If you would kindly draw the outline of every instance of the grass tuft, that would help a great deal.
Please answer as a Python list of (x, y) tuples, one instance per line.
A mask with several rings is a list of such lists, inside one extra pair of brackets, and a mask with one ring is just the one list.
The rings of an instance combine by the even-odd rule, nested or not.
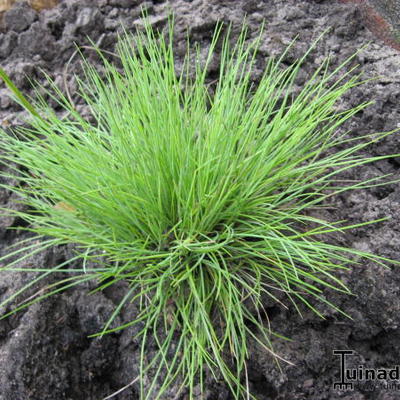
[[(387, 157), (365, 157), (360, 151), (390, 133), (383, 133), (352, 139), (337, 133), (340, 126), (369, 104), (339, 111), (337, 104), (343, 95), (361, 82), (351, 67), (351, 58), (331, 72), (327, 60), (310, 77), (298, 94), (294, 97), (294, 83), (305, 57), (284, 69), (280, 60), (268, 59), (260, 82), (254, 86), (252, 75), (259, 38), (251, 44), (247, 44), (245, 28), (234, 45), (230, 44), (229, 34), (222, 35), (222, 24), (217, 28), (205, 61), (200, 56), (200, 50), (186, 57), (180, 74), (176, 73), (171, 22), (167, 38), (156, 34), (148, 25), (134, 36), (126, 34), (119, 42), (118, 49), (122, 71), (102, 57), (105, 74), (100, 74), (85, 61), (85, 75), (79, 82), (79, 95), (92, 112), (90, 121), (84, 118), (53, 83), (48, 93), (62, 108), (63, 116), (51, 109), (37, 89), (35, 100), (26, 100), (0, 68), (0, 75), (14, 93), (14, 98), (31, 113), (30, 128), (20, 128), (12, 135), (0, 132), (1, 160), (9, 169), (0, 176), (16, 179), (20, 184), (1, 186), (16, 193), (28, 211), (6, 210), (9, 215), (20, 217), (30, 224), (24, 229), (35, 233), (33, 238), (3, 258), (4, 270), (17, 270), (20, 260), (49, 247), (73, 243), (80, 251), (73, 259), (82, 259), (81, 269), (68, 269), (69, 260), (52, 269), (33, 269), (43, 274), (1, 303), (0, 307), (11, 304), (29, 288), (49, 274), (67, 272), (72, 274), (69, 279), (62, 275), (44, 294), (29, 298), (12, 309), (4, 317), (47, 297), (85, 281), (97, 280), (101, 290), (122, 280), (128, 283), (129, 288), (99, 336), (138, 324), (141, 341), (140, 399), (159, 399), (177, 381), (191, 399), (204, 391), (206, 370), (216, 378), (225, 380), (235, 399), (250, 398), (246, 375), (249, 341), (256, 341), (277, 358), (271, 346), (271, 332), (263, 306), (267, 295), (280, 304), (283, 292), (295, 308), (300, 302), (322, 316), (315, 304), (320, 300), (335, 308), (323, 295), (324, 287), (350, 293), (334, 272), (366, 259), (381, 263), (388, 261), (381, 257), (325, 241), (323, 237), (355, 227), (319, 219), (310, 210), (325, 206), (331, 196), (346, 191), (377, 184), (374, 180), (345, 184), (336, 177), (345, 170)], [(140, 305), (140, 313), (120, 327), (113, 326), (114, 319), (129, 301)], [(212, 95), (207, 81), (207, 70), (221, 47), (219, 77)], [(145, 361), (146, 345), (151, 337), (159, 350), (153, 360)], [(146, 377), (151, 370), (152, 379), (145, 385)]]

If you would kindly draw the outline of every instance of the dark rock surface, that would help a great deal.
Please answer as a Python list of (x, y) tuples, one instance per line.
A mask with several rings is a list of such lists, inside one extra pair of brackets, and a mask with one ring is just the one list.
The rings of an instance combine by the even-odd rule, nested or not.
[(368, 28), (376, 35), (385, 42), (400, 51), (400, 0), (340, 0), (345, 3), (355, 3), (359, 9)]
[[(96, 62), (96, 55), (89, 47), (88, 36), (103, 49), (112, 51), (122, 24), (129, 31), (140, 25), (141, 6), (145, 8), (153, 24), (163, 29), (170, 9), (176, 13), (176, 49), (178, 58), (184, 56), (186, 32), (203, 46), (208, 45), (217, 20), (234, 23), (234, 33), (239, 30), (243, 17), (247, 14), (251, 37), (255, 35), (263, 19), (267, 22), (262, 41), (258, 64), (260, 73), (268, 56), (277, 55), (298, 35), (297, 42), (284, 61), (288, 64), (307, 50), (310, 44), (326, 29), (330, 28), (306, 62), (299, 81), (304, 81), (326, 56), (331, 55), (333, 67), (370, 41), (370, 45), (357, 55), (355, 62), (359, 63), (367, 78), (377, 78), (355, 89), (343, 99), (343, 107), (353, 106), (365, 101), (376, 101), (369, 108), (355, 116), (346, 127), (352, 136), (400, 128), (400, 54), (382, 43), (364, 28), (362, 17), (355, 5), (338, 3), (332, 0), (182, 0), (170, 1), (64, 0), (55, 8), (38, 13), (23, 4), (5, 13), (0, 36), (0, 63), (24, 93), (30, 93), (29, 78), (42, 80), (40, 69), (44, 70), (64, 88), (64, 81), (74, 100), (74, 73), (80, 72), (80, 64), (75, 52), (77, 44), (92, 62)], [(287, 310), (272, 304), (266, 306), (273, 330), (291, 338), (291, 342), (274, 339), (275, 351), (296, 365), (281, 364), (281, 372), (268, 353), (254, 343), (251, 347), (248, 367), (251, 390), (262, 400), (281, 399), (338, 399), (379, 400), (400, 399), (400, 392), (379, 388), (371, 392), (362, 388), (342, 392), (333, 389), (333, 383), (339, 379), (339, 360), (331, 353), (335, 349), (351, 349), (357, 353), (353, 360), (368, 367), (389, 368), (400, 363), (400, 275), (398, 267), (385, 268), (366, 262), (341, 275), (353, 291), (355, 297), (326, 292), (325, 296), (351, 316), (352, 320), (325, 306), (319, 306), (326, 314), (325, 321), (303, 308), (301, 318), (292, 307)], [(139, 344), (131, 340), (135, 333), (130, 329), (98, 339), (88, 339), (88, 335), (99, 330), (124, 292), (123, 286), (87, 296), (90, 287), (82, 285), (0, 322), (0, 400), (100, 400), (128, 384), (138, 375)], [(328, 218), (356, 223), (388, 216), (389, 220), (347, 232), (341, 238), (349, 245), (395, 259), (400, 260), (400, 191), (398, 183), (338, 196), (334, 201), (336, 208), (328, 211)], [(391, 180), (400, 178), (399, 168), (400, 158), (395, 158), (358, 168), (346, 176), (352, 179), (367, 178), (392, 173)], [(1, 273), (0, 300), (15, 292), (36, 277), (34, 273)], [(6, 90), (0, 85), (0, 122), (4, 128), (19, 122), (20, 109), (6, 99)], [(23, 238), (25, 234), (4, 229), (23, 223), (14, 219), (0, 218), (0, 251), (4, 253), (6, 246)], [(25, 260), (22, 266), (54, 265), (64, 259), (68, 249), (55, 249)], [(368, 148), (369, 154), (380, 155), (400, 152), (400, 138), (396, 134)], [(227, 400), (231, 398), (226, 387), (209, 381), (207, 400)], [(113, 398), (119, 400), (138, 399), (139, 384), (135, 383)], [(0, 191), (1, 206), (18, 207), (8, 192)], [(121, 319), (135, 318), (136, 309), (132, 306), (123, 312)], [(164, 398), (173, 400), (175, 393), (172, 388)], [(33, 295), (40, 286), (35, 285), (27, 295)], [(184, 393), (177, 400), (187, 399)]]

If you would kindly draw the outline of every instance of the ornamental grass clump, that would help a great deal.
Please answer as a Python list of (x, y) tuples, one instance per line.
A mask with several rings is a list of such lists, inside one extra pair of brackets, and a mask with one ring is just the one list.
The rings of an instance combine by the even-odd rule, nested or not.
[[(371, 181), (345, 184), (336, 177), (344, 171), (385, 157), (366, 157), (359, 151), (383, 137), (385, 133), (351, 139), (337, 129), (347, 120), (368, 105), (363, 104), (348, 110), (338, 110), (337, 103), (344, 93), (360, 83), (348, 60), (330, 73), (327, 60), (314, 73), (295, 97), (293, 87), (304, 58), (283, 69), (280, 60), (267, 59), (263, 75), (257, 85), (251, 80), (259, 39), (247, 45), (245, 28), (234, 45), (230, 45), (229, 33), (222, 40), (222, 25), (217, 28), (206, 59), (200, 57), (200, 50), (187, 54), (180, 73), (176, 72), (171, 25), (167, 37), (156, 34), (146, 23), (144, 30), (132, 36), (127, 34), (120, 40), (117, 52), (122, 68), (118, 68), (102, 57), (103, 74), (84, 61), (85, 76), (79, 81), (79, 95), (91, 111), (90, 119), (83, 118), (54, 84), (48, 94), (62, 107), (63, 113), (56, 113), (48, 106), (38, 89), (34, 100), (27, 100), (1, 70), (1, 75), (13, 92), (15, 97), (30, 113), (29, 128), (20, 128), (12, 135), (1, 132), (2, 163), (9, 167), (1, 176), (19, 181), (17, 185), (2, 185), (18, 195), (24, 211), (8, 210), (9, 215), (20, 217), (29, 224), (24, 229), (33, 233), (20, 250), (12, 250), (2, 260), (4, 270), (20, 270), (18, 262), (30, 255), (54, 246), (75, 244), (78, 251), (71, 260), (52, 268), (37, 267), (40, 276), (3, 302), (4, 306), (49, 274), (60, 274), (58, 281), (11, 310), (8, 315), (39, 300), (86, 281), (96, 280), (99, 291), (122, 280), (128, 284), (128, 289), (104, 328), (100, 335), (138, 324), (141, 343), (140, 376), (136, 380), (141, 399), (160, 398), (172, 384), (180, 383), (178, 392), (193, 398), (204, 391), (206, 372), (227, 383), (235, 399), (250, 397), (246, 369), (249, 341), (256, 341), (276, 358), (270, 340), (272, 335), (263, 306), (265, 295), (280, 303), (284, 292), (294, 308), (303, 303), (319, 314), (316, 300), (334, 306), (323, 295), (324, 288), (350, 292), (334, 273), (366, 258), (382, 264), (384, 258), (323, 240), (325, 235), (346, 229), (342, 222), (326, 221), (314, 216), (312, 210), (326, 205), (331, 195), (377, 183)], [(128, 302), (136, 302), (140, 311), (121, 326), (115, 326), (115, 318)], [(207, 72), (220, 47), (219, 77), (211, 92)], [(158, 350), (153, 360), (146, 359), (146, 345), (151, 337)], [(76, 268), (76, 259), (81, 259), (81, 269)]]

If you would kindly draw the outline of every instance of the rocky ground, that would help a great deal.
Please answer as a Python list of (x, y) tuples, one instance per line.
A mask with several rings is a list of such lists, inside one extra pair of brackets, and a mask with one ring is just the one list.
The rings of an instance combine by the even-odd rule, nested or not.
[[(112, 51), (121, 27), (133, 31), (140, 23), (141, 6), (145, 8), (153, 24), (162, 30), (172, 9), (176, 16), (176, 45), (178, 59), (184, 55), (186, 34), (206, 48), (218, 19), (233, 24), (236, 33), (246, 13), (251, 36), (255, 36), (262, 21), (266, 21), (259, 57), (258, 67), (261, 71), (266, 57), (279, 54), (293, 38), (298, 37), (297, 42), (284, 61), (287, 65), (306, 51), (312, 41), (324, 31), (330, 28), (306, 62), (299, 81), (304, 81), (326, 56), (331, 55), (332, 68), (360, 48), (369, 43), (355, 58), (366, 78), (375, 78), (363, 86), (355, 89), (343, 99), (343, 106), (352, 106), (365, 101), (376, 101), (368, 109), (356, 115), (346, 127), (353, 136), (400, 128), (400, 53), (380, 41), (365, 28), (365, 12), (357, 7), (360, 0), (344, 3), (330, 0), (178, 0), (169, 2), (162, 0), (64, 0), (57, 6), (39, 13), (23, 2), (16, 3), (13, 8), (4, 13), (0, 28), (0, 63), (24, 93), (30, 93), (29, 78), (43, 81), (42, 71), (46, 72), (65, 90), (73, 95), (76, 86), (73, 74), (81, 72), (76, 50), (76, 44), (92, 62), (97, 62), (95, 54), (89, 47), (88, 36), (103, 49)], [(356, 388), (352, 391), (339, 391), (332, 386), (339, 378), (339, 358), (331, 353), (336, 349), (350, 349), (356, 352), (350, 359), (352, 364), (378, 368), (390, 368), (400, 363), (400, 275), (397, 267), (385, 268), (365, 262), (342, 275), (356, 296), (349, 296), (326, 292), (326, 296), (353, 318), (347, 319), (335, 311), (326, 309), (326, 319), (322, 320), (305, 309), (301, 318), (292, 307), (286, 310), (273, 304), (266, 304), (272, 328), (293, 341), (275, 340), (275, 350), (296, 366), (282, 365), (282, 371), (260, 347), (252, 345), (248, 366), (251, 390), (260, 400), (285, 399), (332, 399), (379, 400), (400, 399), (400, 392), (379, 387), (372, 391), (367, 387)], [(132, 332), (128, 330), (99, 339), (88, 339), (88, 335), (101, 329), (125, 288), (120, 286), (94, 295), (87, 296), (88, 287), (80, 287), (47, 300), (5, 320), (0, 320), (0, 400), (100, 400), (131, 382), (137, 374), (138, 344), (132, 340)], [(348, 220), (355, 223), (388, 216), (389, 220), (344, 233), (342, 240), (349, 245), (399, 260), (400, 189), (398, 183), (338, 196), (334, 201), (336, 208), (328, 211), (332, 220)], [(354, 170), (349, 178), (368, 178), (391, 173), (394, 180), (400, 178), (400, 158), (396, 157)], [(0, 85), (0, 123), (5, 130), (20, 122), (20, 110), (9, 99), (5, 87)], [(0, 300), (10, 295), (34, 278), (34, 273), (2, 274), (0, 282)], [(0, 252), (4, 253), (7, 246), (24, 238), (27, 234), (5, 229), (25, 223), (17, 219), (0, 218)], [(67, 257), (69, 249), (54, 249), (23, 261), (20, 266), (54, 265)], [(400, 152), (400, 134), (395, 134), (368, 149), (370, 155), (380, 155)], [(227, 400), (231, 398), (226, 387), (210, 381), (206, 399), (211, 400)], [(117, 400), (137, 400), (138, 383), (134, 383), (113, 398)], [(17, 207), (11, 195), (3, 189), (0, 193), (1, 207)], [(124, 311), (122, 318), (132, 318), (136, 312), (133, 307)], [(175, 394), (170, 392), (164, 398), (173, 400)], [(188, 399), (183, 392), (179, 400)], [(210, 78), (217, 71), (210, 70)]]

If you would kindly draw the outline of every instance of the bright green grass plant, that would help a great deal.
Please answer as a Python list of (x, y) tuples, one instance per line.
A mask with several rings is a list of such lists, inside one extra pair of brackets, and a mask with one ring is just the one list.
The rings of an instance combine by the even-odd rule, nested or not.
[[(360, 83), (348, 60), (330, 73), (327, 60), (316, 70), (295, 97), (293, 88), (304, 58), (284, 69), (281, 60), (266, 60), (265, 72), (256, 86), (252, 79), (259, 39), (247, 45), (245, 28), (233, 47), (227, 34), (222, 40), (222, 25), (216, 30), (206, 59), (201, 59), (199, 50), (187, 56), (178, 75), (173, 50), (172, 25), (166, 39), (145, 25), (145, 29), (134, 36), (126, 35), (117, 45), (122, 69), (102, 58), (105, 72), (101, 74), (85, 61), (85, 77), (79, 81), (79, 94), (90, 110), (91, 118), (85, 120), (54, 84), (48, 93), (63, 109), (62, 117), (50, 108), (38, 90), (35, 100), (28, 101), (0, 69), (0, 74), (14, 93), (14, 97), (30, 112), (29, 128), (19, 128), (13, 136), (1, 131), (2, 163), (9, 166), (3, 177), (17, 179), (18, 186), (2, 185), (18, 195), (26, 211), (7, 210), (10, 215), (20, 217), (30, 223), (25, 229), (36, 234), (3, 258), (4, 270), (20, 271), (19, 262), (28, 256), (51, 247), (73, 243), (78, 250), (77, 255), (54, 268), (33, 268), (40, 276), (0, 304), (5, 306), (49, 274), (60, 274), (60, 278), (43, 293), (10, 310), (8, 315), (39, 300), (86, 281), (96, 280), (101, 290), (122, 280), (128, 284), (127, 292), (101, 333), (114, 332), (135, 324), (140, 325), (141, 353), (139, 385), (141, 399), (160, 398), (176, 381), (192, 400), (199, 388), (204, 393), (205, 371), (225, 380), (236, 399), (249, 397), (246, 370), (249, 342), (256, 341), (275, 357), (270, 340), (272, 334), (262, 305), (266, 295), (280, 303), (284, 292), (294, 308), (303, 303), (320, 315), (314, 299), (336, 307), (323, 297), (324, 288), (350, 292), (334, 272), (364, 259), (385, 262), (381, 257), (324, 241), (324, 235), (350, 228), (342, 223), (322, 220), (313, 215), (313, 210), (327, 205), (330, 197), (340, 192), (376, 184), (372, 181), (345, 184), (338, 180), (338, 173), (385, 157), (366, 157), (359, 152), (388, 133), (383, 133), (351, 139), (337, 128), (368, 104), (340, 111), (337, 102), (347, 91)], [(115, 326), (115, 318), (128, 302), (135, 302), (141, 310), (122, 326)], [(212, 92), (208, 80), (208, 68), (220, 46), (219, 78)], [(146, 344), (151, 336), (158, 347), (157, 355), (146, 363)], [(81, 269), (67, 265), (80, 257)], [(149, 385), (143, 383), (151, 371)], [(7, 263), (7, 257), (18, 258)]]

